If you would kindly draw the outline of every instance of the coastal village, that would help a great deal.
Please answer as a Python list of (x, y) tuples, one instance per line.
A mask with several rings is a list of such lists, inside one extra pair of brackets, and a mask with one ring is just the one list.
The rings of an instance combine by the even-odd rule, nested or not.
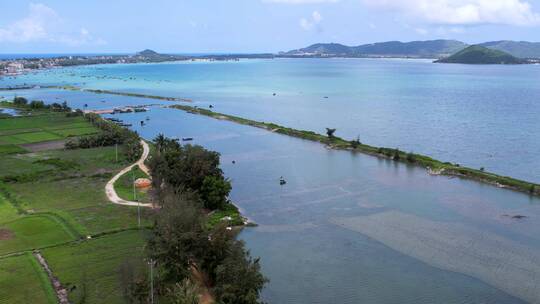
[[(125, 55), (120, 54), (114, 55), (95, 55), (63, 56), (47, 58), (42, 58), (34, 57), (11, 59), (0, 60), (0, 77), (5, 76), (15, 76), (33, 71), (34, 70), (62, 67), (102, 64), (116, 64), (139, 63), (154, 63), (172, 61), (235, 61), (239, 60), (239, 55), (209, 55), (193, 56), (161, 54), (149, 49), (136, 53), (137, 54)], [(242, 54), (241, 58), (267, 58), (273, 56), (270, 54)]]

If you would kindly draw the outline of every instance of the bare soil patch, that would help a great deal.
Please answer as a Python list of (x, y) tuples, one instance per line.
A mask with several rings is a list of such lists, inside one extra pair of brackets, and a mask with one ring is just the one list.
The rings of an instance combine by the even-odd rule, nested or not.
[(0, 228), (0, 241), (5, 240), (9, 240), (14, 238), (15, 236), (13, 232), (11, 230), (3, 228)]
[(36, 152), (50, 150), (63, 149), (65, 146), (65, 140), (56, 140), (52, 141), (42, 142), (37, 143), (25, 144), (19, 145), (22, 147), (32, 152)]

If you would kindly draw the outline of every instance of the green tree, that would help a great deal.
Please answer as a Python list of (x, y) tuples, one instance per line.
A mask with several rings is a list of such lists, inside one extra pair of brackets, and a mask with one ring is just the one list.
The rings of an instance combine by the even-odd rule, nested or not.
[(31, 100), (30, 107), (33, 109), (42, 109), (46, 107), (43, 101), (37, 100), (33, 100), (32, 102)]
[(326, 128), (326, 132), (328, 137), (331, 138), (335, 137), (334, 136), (335, 131), (336, 133), (336, 129)]
[(182, 186), (195, 191), (201, 188), (204, 180), (208, 176), (221, 176), (222, 172), (219, 166), (219, 153), (207, 150), (200, 146), (187, 145), (166, 152), (164, 156), (167, 164), (168, 169), (164, 175), (166, 182), (175, 188)]
[(227, 198), (232, 188), (229, 180), (220, 175), (221, 176), (207, 176), (203, 181), (203, 183), (199, 191), (199, 193), (204, 204), (204, 207), (211, 210), (222, 209), (228, 202)]
[(16, 105), (20, 106), (24, 106), (28, 104), (28, 100), (26, 98), (22, 97), (16, 97), (13, 99), (13, 103)]
[(245, 250), (243, 242), (239, 241), (235, 241), (230, 248), (230, 252), (221, 265), (217, 267), (216, 274), (216, 280), (215, 293), (219, 302), (225, 304), (257, 304), (262, 303), (259, 299), (259, 295), (267, 280), (260, 272), (259, 258), (255, 259), (251, 258), (250, 253)]
[(203, 216), (200, 210), (200, 203), (195, 195), (189, 192), (177, 193), (171, 191), (163, 195), (164, 199), (160, 202), (162, 206), (156, 219), (148, 245), (150, 257), (157, 261), (162, 269), (162, 279), (166, 282), (170, 283), (177, 282), (189, 277), (191, 265), (200, 265), (200, 258), (203, 257), (209, 245), (208, 233), (205, 230), (205, 226)]
[(351, 141), (351, 146), (355, 149), (361, 144), (359, 136), (358, 135), (356, 139)]

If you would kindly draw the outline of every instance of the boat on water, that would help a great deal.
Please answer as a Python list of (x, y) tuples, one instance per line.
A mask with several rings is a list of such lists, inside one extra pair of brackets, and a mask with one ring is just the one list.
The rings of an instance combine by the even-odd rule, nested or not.
[(182, 138), (182, 141), (191, 141), (194, 139), (191, 137), (186, 137)]

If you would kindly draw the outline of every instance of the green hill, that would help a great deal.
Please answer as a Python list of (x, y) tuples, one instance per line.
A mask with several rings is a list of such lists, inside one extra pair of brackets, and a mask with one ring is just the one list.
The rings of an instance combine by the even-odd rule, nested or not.
[(474, 64), (518, 64), (525, 63), (523, 60), (513, 56), (505, 52), (497, 50), (490, 49), (482, 46), (477, 45), (473, 45), (466, 48), (446, 58), (440, 59), (434, 62), (441, 63), (451, 63)]
[(417, 41), (407, 42), (393, 41), (367, 44), (356, 46), (348, 46), (336, 43), (319, 43), (303, 48), (282, 53), (287, 56), (332, 56), (355, 57), (407, 57), (436, 58), (442, 56), (447, 56), (456, 52), (468, 46), (461, 42), (453, 40), (431, 40), (429, 41)]
[(137, 53), (136, 55), (138, 56), (147, 57), (157, 57), (162, 55), (154, 51), (149, 49), (146, 49), (142, 51)]

